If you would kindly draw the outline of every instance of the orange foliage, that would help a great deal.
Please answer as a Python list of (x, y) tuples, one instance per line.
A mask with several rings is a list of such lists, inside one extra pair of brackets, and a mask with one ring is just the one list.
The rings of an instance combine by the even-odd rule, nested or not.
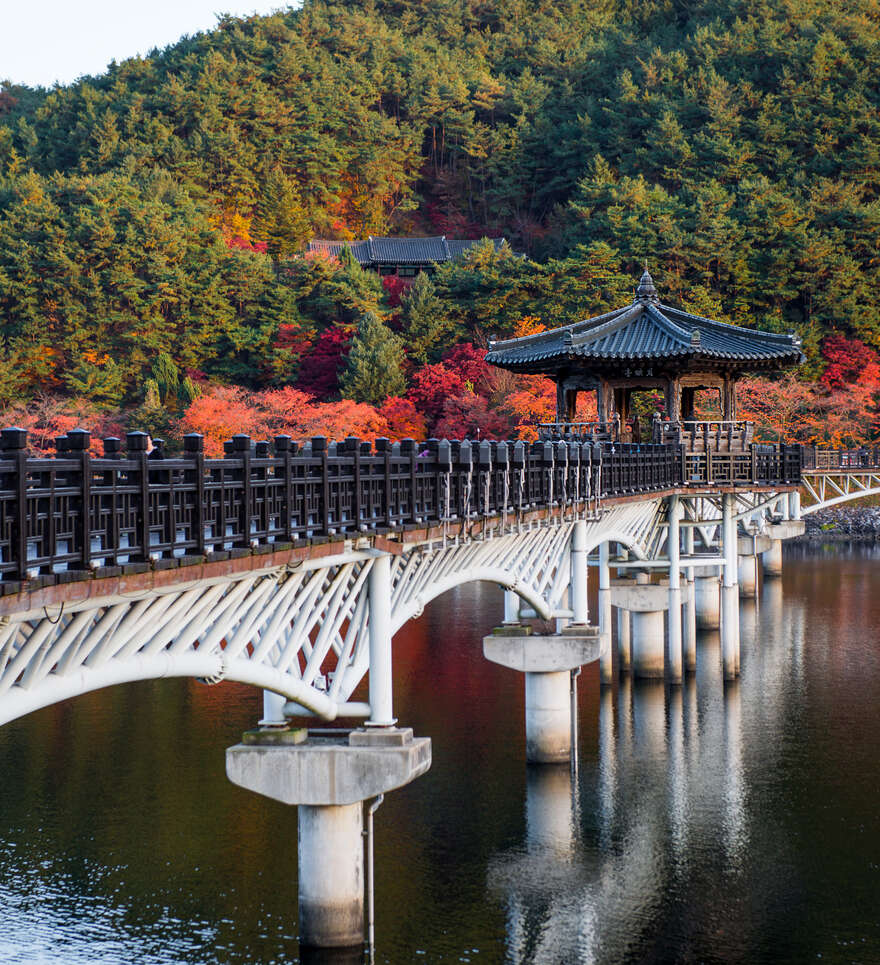
[(204, 436), (205, 454), (210, 457), (219, 457), (223, 455), (223, 443), (233, 435), (243, 433), (251, 435), (259, 434), (263, 428), (260, 412), (254, 407), (245, 391), (237, 387), (214, 387), (192, 401), (181, 417), (179, 427), (182, 432), (197, 432)]
[(117, 415), (105, 413), (84, 399), (66, 399), (50, 396), (45, 396), (26, 404), (18, 404), (0, 410), (0, 426), (16, 426), (28, 430), (29, 449), (36, 455), (52, 453), (55, 449), (55, 438), (77, 428), (89, 428), (92, 433), (90, 452), (97, 457), (103, 454), (102, 439), (109, 436), (123, 437), (125, 430)]
[(387, 421), (389, 438), (396, 440), (408, 438), (423, 440), (427, 437), (427, 430), (425, 418), (410, 400), (397, 397), (388, 397), (378, 411)]
[(514, 325), (514, 337), (518, 338), (540, 333), (546, 331), (546, 326), (540, 320), (540, 316), (525, 315)]

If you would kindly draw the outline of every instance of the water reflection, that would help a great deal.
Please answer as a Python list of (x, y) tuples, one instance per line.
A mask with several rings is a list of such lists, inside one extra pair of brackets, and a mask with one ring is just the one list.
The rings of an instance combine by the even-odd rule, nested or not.
[[(586, 783), (595, 775), (595, 808), (589, 812), (590, 790), (582, 786), (578, 796), (584, 807), (578, 832), (567, 770), (530, 768), (527, 784), (525, 848), (511, 851), (494, 861), (489, 874), (490, 888), (504, 895), (508, 919), (508, 961), (516, 963), (564, 963), (627, 960), (634, 943), (644, 942), (662, 910), (682, 899), (695, 863), (704, 867), (710, 854), (718, 880), (734, 880), (748, 872), (753, 814), (745, 749), (744, 706), (757, 716), (770, 736), (782, 726), (791, 671), (797, 672), (802, 647), (803, 609), (797, 600), (785, 606), (779, 581), (767, 584), (761, 600), (745, 599), (740, 607), (742, 659), (747, 668), (740, 681), (724, 683), (719, 631), (704, 631), (698, 637), (696, 674), (688, 676), (681, 687), (623, 676), (615, 689), (602, 690), (598, 711), (598, 755), (592, 775), (585, 771)], [(689, 929), (687, 912), (671, 928)]]

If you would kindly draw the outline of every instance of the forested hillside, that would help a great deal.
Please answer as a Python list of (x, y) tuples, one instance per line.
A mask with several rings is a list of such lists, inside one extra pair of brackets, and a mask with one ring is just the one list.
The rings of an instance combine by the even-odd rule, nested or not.
[[(469, 427), (442, 420), (484, 408), (483, 431), (510, 431), (548, 403), (546, 386), (514, 382), (482, 370), (462, 379), (461, 352), (478, 355), (487, 337), (566, 322), (622, 303), (646, 258), (664, 298), (706, 315), (802, 335), (810, 362), (801, 377), (814, 380), (823, 402), (854, 387), (874, 406), (880, 326), (877, 316), (880, 161), (880, 5), (874, 0), (604, 0), (351, 0), (345, 4), (308, 0), (301, 10), (219, 22), (217, 29), (52, 92), (4, 85), (0, 95), (0, 402), (13, 407), (49, 395), (147, 420), (170, 432), (198, 401), (238, 392), (243, 407), (260, 412), (266, 393), (299, 391), (314, 405), (367, 405), (375, 416), (388, 397), (417, 407), (428, 431)], [(404, 298), (352, 264), (293, 257), (311, 235), (350, 238), (391, 233), (505, 236), (524, 258), (483, 248)], [(422, 398), (427, 384), (438, 386), (434, 411)], [(384, 383), (363, 377), (377, 363), (388, 376)]]

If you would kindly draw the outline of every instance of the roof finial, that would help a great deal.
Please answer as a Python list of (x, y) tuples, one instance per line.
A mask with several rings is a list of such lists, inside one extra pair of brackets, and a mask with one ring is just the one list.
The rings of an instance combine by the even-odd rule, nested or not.
[(659, 304), (659, 298), (651, 276), (648, 270), (646, 258), (645, 263), (645, 267), (638, 286), (636, 290), (636, 300), (644, 300)]

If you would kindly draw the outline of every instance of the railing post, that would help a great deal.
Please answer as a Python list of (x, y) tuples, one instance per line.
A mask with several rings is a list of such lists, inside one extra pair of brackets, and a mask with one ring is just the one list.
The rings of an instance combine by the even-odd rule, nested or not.
[(149, 482), (147, 456), (147, 444), (149, 437), (147, 433), (137, 431), (126, 433), (126, 444), (128, 459), (138, 462), (139, 500), (137, 522), (137, 538), (141, 548), (141, 560), (150, 562), (150, 507)]
[(392, 662), (391, 601), (391, 560), (388, 554), (380, 554), (373, 559), (368, 578), (369, 606), (369, 689), (370, 719), (365, 723), (378, 727), (391, 727), (395, 722), (393, 715)]
[(90, 450), (91, 436), (89, 431), (81, 429), (74, 429), (67, 432), (70, 451), (77, 454), (80, 462), (80, 487), (81, 509), (79, 521), (80, 557), (82, 570), (89, 570), (91, 566), (91, 457)]
[(239, 523), (240, 529), (240, 539), (239, 546), (248, 547), (250, 542), (250, 524), (252, 512), (251, 457), (251, 440), (247, 434), (237, 434), (232, 437), (232, 454), (234, 458), (240, 459), (242, 463), (241, 480), (242, 491)]
[(191, 476), (190, 481), (195, 485), (196, 502), (192, 518), (192, 525), (196, 526), (195, 539), (195, 552), (199, 555), (204, 555), (206, 551), (205, 526), (206, 513), (205, 496), (204, 437), (198, 433), (189, 433), (184, 436), (184, 455), (193, 461), (193, 468), (187, 471)]
[[(27, 547), (28, 543), (27, 514), (27, 431), (17, 427), (10, 427), (0, 431), (0, 448), (3, 452), (3, 458), (14, 460), (15, 488), (16, 495), (14, 516), (15, 520), (14, 536), (12, 542), (12, 558), (16, 565), (15, 572), (18, 580), (27, 580)], [(49, 551), (54, 554), (56, 546), (50, 546)]]

